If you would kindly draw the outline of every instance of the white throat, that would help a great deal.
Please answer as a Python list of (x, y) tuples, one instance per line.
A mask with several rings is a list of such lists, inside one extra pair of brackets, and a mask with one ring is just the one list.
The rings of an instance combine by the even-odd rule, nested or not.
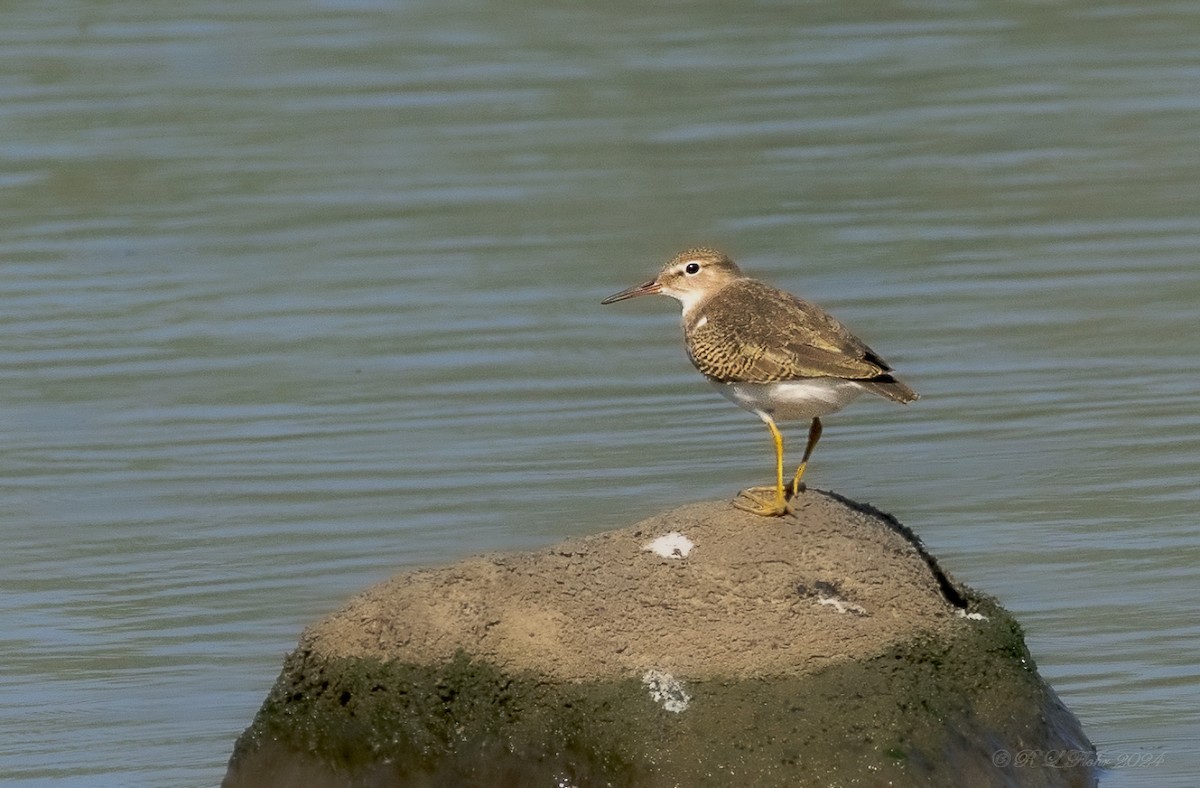
[(663, 294), (667, 295), (679, 301), (682, 306), (682, 317), (686, 323), (692, 316), (693, 311), (712, 294), (701, 291), (688, 289), (684, 291), (663, 289)]

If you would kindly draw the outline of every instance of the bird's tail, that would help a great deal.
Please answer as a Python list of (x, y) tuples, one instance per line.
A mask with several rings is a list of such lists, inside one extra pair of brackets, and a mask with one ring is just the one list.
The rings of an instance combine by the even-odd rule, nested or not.
[(909, 403), (918, 399), (919, 395), (905, 383), (891, 374), (884, 374), (868, 380), (858, 381), (867, 389), (883, 397), (904, 404)]

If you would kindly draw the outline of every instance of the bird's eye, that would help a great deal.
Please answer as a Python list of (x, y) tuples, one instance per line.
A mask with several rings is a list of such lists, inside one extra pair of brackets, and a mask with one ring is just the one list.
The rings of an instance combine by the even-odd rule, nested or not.
[(685, 267), (685, 273), (689, 275), (693, 275), (699, 272), (701, 267), (699, 263), (695, 262), (689, 262)]

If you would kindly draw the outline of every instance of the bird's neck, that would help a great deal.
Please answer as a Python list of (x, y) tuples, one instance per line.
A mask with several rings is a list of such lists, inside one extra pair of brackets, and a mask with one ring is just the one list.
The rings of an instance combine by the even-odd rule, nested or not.
[(682, 305), (682, 324), (686, 327), (701, 319), (706, 304), (721, 291), (737, 280), (731, 280), (719, 288), (703, 291), (693, 291), (675, 295)]

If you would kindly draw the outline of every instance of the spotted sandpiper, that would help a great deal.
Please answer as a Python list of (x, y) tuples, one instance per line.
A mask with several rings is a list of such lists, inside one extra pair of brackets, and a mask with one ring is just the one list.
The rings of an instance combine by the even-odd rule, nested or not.
[[(820, 417), (837, 411), (866, 391), (903, 404), (916, 400), (919, 395), (893, 374), (890, 366), (847, 328), (816, 305), (744, 275), (728, 255), (710, 248), (691, 248), (677, 255), (663, 267), (655, 279), (613, 294), (600, 303), (608, 304), (642, 295), (661, 294), (675, 298), (682, 304), (682, 322), (687, 352), (694, 365), (726, 398), (754, 413), (769, 427), (775, 446), (775, 485), (743, 489), (733, 503), (740, 509), (766, 516), (779, 516), (792, 512), (791, 500), (800, 493), (803, 474), (822, 432)], [(775, 420), (811, 419), (807, 443), (798, 469), (790, 485), (785, 486), (783, 471), (783, 439)]]

